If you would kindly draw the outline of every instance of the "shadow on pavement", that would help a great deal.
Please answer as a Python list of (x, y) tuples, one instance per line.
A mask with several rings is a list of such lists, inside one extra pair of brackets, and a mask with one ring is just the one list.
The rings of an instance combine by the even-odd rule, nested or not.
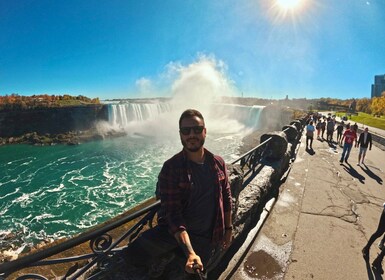
[(375, 279), (376, 280), (383, 280), (383, 278), (381, 272), (373, 268), (373, 265), (372, 268), (371, 268), (373, 272)]
[(363, 176), (359, 173), (358, 173), (356, 169), (354, 169), (350, 163), (346, 163), (347, 165), (347, 167), (344, 163), (343, 165), (345, 170), (352, 176), (356, 178), (361, 182), (359, 183), (365, 184), (364, 179), (365, 181), (365, 177)]
[(311, 155), (313, 156), (315, 154), (315, 150), (314, 152), (313, 148), (308, 149), (310, 148), (306, 148), (306, 152)]
[(376, 271), (377, 270), (372, 270), (371, 264), (370, 263), (368, 258), (367, 260), (365, 260), (367, 272), (368, 278), (368, 280), (383, 280), (383, 278), (380, 272)]
[(336, 144), (333, 140), (332, 142), (328, 142), (329, 147), (335, 149), (337, 148)]
[(366, 260), (365, 260), (367, 272), (368, 278), (368, 280), (374, 280), (373, 273), (371, 269), (371, 266), (369, 262), (369, 259), (368, 259)]
[(365, 168), (362, 167), (362, 165), (361, 165), (361, 169), (370, 177), (377, 181), (378, 184), (382, 185), (383, 181), (381, 178), (371, 171), (367, 165), (365, 164), (363, 164), (363, 165)]

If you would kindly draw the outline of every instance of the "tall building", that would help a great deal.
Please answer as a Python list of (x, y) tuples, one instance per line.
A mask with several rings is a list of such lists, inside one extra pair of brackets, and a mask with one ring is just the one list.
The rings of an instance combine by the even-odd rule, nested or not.
[(374, 80), (375, 80), (374, 84), (372, 84), (371, 91), (371, 98), (376, 97), (380, 97), (382, 92), (384, 92), (385, 90), (385, 75), (376, 75)]

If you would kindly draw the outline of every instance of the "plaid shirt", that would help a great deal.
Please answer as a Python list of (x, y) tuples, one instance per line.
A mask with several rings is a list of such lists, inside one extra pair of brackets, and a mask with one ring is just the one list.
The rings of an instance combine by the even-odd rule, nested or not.
[[(192, 171), (186, 154), (183, 149), (181, 152), (175, 155), (170, 159), (165, 162), (158, 177), (157, 190), (157, 195), (161, 200), (161, 209), (159, 213), (160, 217), (158, 222), (161, 224), (167, 224), (171, 233), (174, 234), (179, 231), (186, 230), (187, 227), (183, 215), (183, 210), (187, 207), (191, 189)], [(205, 149), (205, 154), (206, 158), (209, 162), (210, 169), (215, 173), (215, 182), (213, 186), (216, 189), (215, 194), (217, 209), (212, 235), (212, 243), (217, 243), (221, 241), (224, 235), (224, 213), (231, 211), (232, 205), (231, 191), (224, 161), (220, 156), (213, 155), (212, 153)]]

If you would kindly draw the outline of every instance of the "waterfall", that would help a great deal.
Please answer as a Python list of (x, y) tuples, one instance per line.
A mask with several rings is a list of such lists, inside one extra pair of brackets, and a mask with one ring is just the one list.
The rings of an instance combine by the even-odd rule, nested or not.
[[(249, 106), (234, 104), (214, 103), (209, 106), (209, 112), (203, 112), (206, 122), (211, 126), (210, 131), (220, 131), (226, 133), (238, 133), (245, 130), (250, 130), (254, 131), (260, 127), (259, 118), (264, 106)], [(185, 109), (175, 108), (172, 102), (157, 102), (149, 103), (139, 102), (141, 103), (129, 102), (131, 103), (113, 104), (109, 104), (109, 123), (112, 127), (125, 129), (126, 128), (134, 123), (143, 123), (146, 121), (150, 121), (155, 122), (162, 119), (166, 114), (166, 113), (175, 115), (174, 119), (167, 119), (171, 122), (176, 125), (180, 114)]]
[(166, 102), (159, 102), (155, 103), (131, 103), (113, 104), (109, 104), (109, 124), (113, 127), (119, 128), (123, 128), (127, 127), (129, 123), (134, 122), (141, 122), (154, 119), (161, 114), (171, 111), (171, 107), (170, 103)]
[(245, 127), (247, 129), (257, 130), (260, 126), (259, 118), (264, 106), (256, 106), (258, 105), (249, 106), (234, 104), (228, 104), (218, 103), (218, 104), (212, 104), (211, 115), (212, 118), (220, 119), (235, 120)]

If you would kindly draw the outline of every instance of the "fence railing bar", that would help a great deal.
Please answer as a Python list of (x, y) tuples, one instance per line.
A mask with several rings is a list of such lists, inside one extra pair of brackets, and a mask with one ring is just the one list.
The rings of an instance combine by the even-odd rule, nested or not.
[(145, 225), (149, 220), (153, 218), (155, 214), (156, 208), (154, 209), (150, 209), (146, 216), (144, 217), (124, 234), (120, 237), (114, 242), (105, 250), (99, 253), (101, 254), (96, 254), (96, 257), (86, 265), (77, 271), (75, 275), (71, 276), (71, 279), (76, 279), (90, 268), (99, 261), (105, 258), (106, 254), (110, 253), (112, 249), (116, 247), (117, 245), (138, 228), (141, 226)]
[(57, 254), (63, 251), (67, 250), (99, 236), (104, 233), (109, 231), (124, 224), (145, 214), (151, 210), (160, 206), (160, 201), (156, 201), (156, 202), (133, 213), (119, 219), (105, 226), (90, 232), (83, 233), (76, 237), (67, 240), (62, 243), (53, 246), (41, 251), (23, 257), (19, 259), (15, 260), (11, 262), (7, 262), (0, 265), (0, 273), (5, 272), (10, 273), (20, 268)]
[(235, 164), (239, 161), (246, 157), (247, 156), (248, 156), (258, 149), (259, 149), (263, 146), (268, 144), (268, 143), (272, 138), (273, 137), (269, 137), (268, 139), (261, 143), (257, 146), (249, 151), (242, 155), (231, 163), (231, 164)]

